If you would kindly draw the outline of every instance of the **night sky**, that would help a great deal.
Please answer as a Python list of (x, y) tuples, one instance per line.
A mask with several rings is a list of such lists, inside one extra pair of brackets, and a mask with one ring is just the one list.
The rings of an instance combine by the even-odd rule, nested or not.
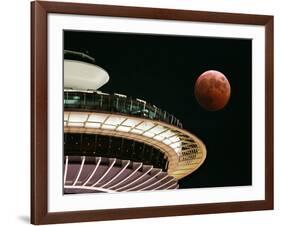
[[(110, 74), (110, 81), (99, 90), (110, 93), (118, 93), (142, 99), (155, 105), (161, 109), (168, 111), (181, 120), (185, 129), (196, 135), (205, 143), (207, 150), (207, 158), (199, 169), (187, 177), (179, 180), (180, 188), (210, 187), (252, 185), (251, 158), (252, 147), (251, 120), (252, 103), (251, 99), (252, 61), (251, 55), (252, 45), (251, 40), (243, 39), (230, 39), (183, 36), (149, 35), (137, 34), (64, 31), (64, 49), (84, 52), (96, 59), (96, 64), (105, 69)], [(210, 112), (203, 109), (197, 102), (194, 95), (194, 87), (197, 77), (205, 71), (210, 69), (220, 71), (227, 77), (231, 86), (231, 97), (227, 106), (220, 111)]]

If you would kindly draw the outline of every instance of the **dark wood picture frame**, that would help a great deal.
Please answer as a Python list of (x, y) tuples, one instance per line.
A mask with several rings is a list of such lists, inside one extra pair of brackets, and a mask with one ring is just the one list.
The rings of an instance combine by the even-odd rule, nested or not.
[[(170, 216), (230, 212), (242, 211), (265, 210), (273, 209), (273, 100), (273, 16), (223, 13), (196, 11), (165, 9), (147, 8), (116, 6), (85, 4), (35, 1), (31, 3), (31, 224), (43, 224), (75, 222), (138, 218)], [(265, 120), (265, 200), (219, 203), (199, 204), (168, 206), (116, 209), (64, 212), (59, 212), (53, 213), (48, 212), (48, 172), (47, 168), (48, 164), (48, 100), (47, 47), (47, 31), (48, 21), (47, 17), (49, 13), (107, 16), (135, 18), (160, 19), (166, 20), (189, 21), (253, 25), (261, 25), (265, 27)]]

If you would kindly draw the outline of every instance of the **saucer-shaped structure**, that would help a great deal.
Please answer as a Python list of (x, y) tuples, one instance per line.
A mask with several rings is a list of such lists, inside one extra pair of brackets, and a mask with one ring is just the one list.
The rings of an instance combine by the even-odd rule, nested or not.
[(109, 76), (107, 72), (102, 68), (96, 65), (94, 58), (90, 57), (85, 54), (73, 51), (69, 51), (65, 50), (64, 55), (64, 87), (69, 88), (81, 90), (97, 90), (109, 81)]
[(121, 94), (110, 94), (99, 91), (70, 89), (67, 87), (64, 92), (64, 153), (65, 157), (64, 178), (64, 190), (65, 194), (92, 192), (119, 192), (178, 189), (178, 180), (190, 174), (200, 167), (206, 157), (206, 148), (202, 141), (184, 128), (180, 120), (171, 114), (143, 100), (134, 98)]

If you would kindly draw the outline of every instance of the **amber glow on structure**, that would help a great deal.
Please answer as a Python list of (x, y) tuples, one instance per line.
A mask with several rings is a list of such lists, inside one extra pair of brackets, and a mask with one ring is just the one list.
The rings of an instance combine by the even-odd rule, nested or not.
[(90, 112), (72, 112), (64, 111), (64, 132), (71, 133), (79, 133), (100, 134), (104, 135), (128, 138), (148, 144), (162, 151), (167, 155), (169, 163), (168, 170), (168, 174), (178, 179), (179, 179), (188, 175), (197, 169), (204, 161), (206, 157), (206, 149), (204, 143), (195, 136), (187, 131), (172, 125), (159, 121), (140, 118), (125, 115), (117, 114)]

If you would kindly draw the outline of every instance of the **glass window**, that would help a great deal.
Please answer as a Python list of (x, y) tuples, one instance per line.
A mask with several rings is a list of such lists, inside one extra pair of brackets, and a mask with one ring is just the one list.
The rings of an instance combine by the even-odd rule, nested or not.
[(101, 101), (102, 101), (101, 95), (100, 95), (96, 93), (90, 95), (93, 95), (93, 99), (92, 106), (93, 109), (100, 109), (101, 104), (102, 105)]
[(119, 112), (126, 113), (127, 113), (126, 104), (126, 98), (120, 97), (118, 97), (118, 108)]
[(131, 98), (127, 98), (125, 102), (125, 111), (127, 112), (124, 112), (130, 114), (132, 112), (133, 106), (133, 100)]
[(67, 154), (70, 155), (75, 155), (80, 154), (81, 138), (82, 137), (76, 134), (72, 134), (68, 133), (69, 134), (64, 134), (64, 139), (65, 145), (64, 143), (64, 148), (65, 152), (67, 149)]
[(101, 110), (104, 111), (108, 111), (112, 110), (110, 108), (110, 95), (101, 95), (102, 102), (101, 106)]
[(65, 96), (64, 94), (64, 101), (65, 107), (71, 108), (75, 108), (77, 107), (79, 108), (81, 104), (82, 94), (77, 92), (78, 93), (74, 92), (67, 92)]
[(109, 137), (103, 136), (97, 136), (96, 150), (96, 154), (99, 158), (99, 156), (104, 156), (106, 157), (108, 153)]
[(85, 101), (88, 109), (95, 109), (94, 105), (95, 107), (95, 99), (94, 97), (96, 96), (90, 93), (87, 93), (85, 96)]
[(141, 116), (142, 110), (142, 109), (139, 102), (137, 101), (133, 101), (133, 103), (131, 113), (133, 115)]

